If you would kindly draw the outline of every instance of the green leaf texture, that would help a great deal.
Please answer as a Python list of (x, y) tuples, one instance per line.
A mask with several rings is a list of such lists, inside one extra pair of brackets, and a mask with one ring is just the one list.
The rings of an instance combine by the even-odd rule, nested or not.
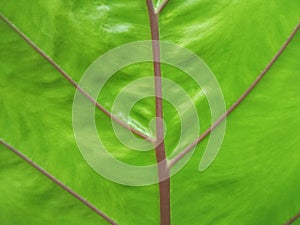
[[(282, 55), (255, 89), (227, 119), (227, 130), (220, 152), (215, 161), (205, 172), (198, 172), (198, 166), (208, 139), (198, 145), (194, 155), (184, 168), (171, 178), (171, 203), (172, 225), (228, 225), (235, 224), (248, 225), (283, 224), (300, 210), (300, 116), (300, 99), (299, 95), (300, 79), (300, 33), (298, 33)], [(121, 225), (150, 225), (159, 224), (159, 200), (158, 185), (142, 187), (130, 187), (110, 182), (93, 171), (82, 158), (74, 138), (72, 124), (72, 106), (75, 90), (53, 67), (38, 54), (15, 32), (4, 22), (0, 20), (0, 137), (9, 143), (115, 220)], [(298, 0), (274, 1), (253, 0), (249, 1), (200, 0), (196, 1), (170, 0), (159, 17), (161, 40), (173, 42), (194, 52), (206, 62), (214, 73), (222, 89), (227, 107), (231, 106), (265, 67), (279, 49), (300, 20), (300, 5)], [(0, 2), (0, 12), (11, 21), (59, 65), (78, 82), (86, 69), (98, 56), (117, 46), (130, 42), (150, 39), (150, 29), (145, 1), (69, 0), (12, 0)], [(3, 225), (70, 224), (107, 224), (107, 222), (6, 149), (1, 146), (0, 177), (0, 220)], [(154, 152), (136, 152), (124, 147), (114, 136), (109, 117), (98, 111), (95, 119), (103, 123), (96, 128), (106, 138), (105, 143), (117, 159), (136, 165), (145, 165), (156, 162)], [(123, 68), (111, 78), (97, 100), (109, 110), (116, 96), (124, 86), (137, 79), (153, 74), (151, 63), (142, 63)], [(211, 124), (209, 105), (200, 88), (180, 70), (163, 64), (162, 69), (163, 77), (177, 82), (193, 99), (198, 111), (202, 134)], [(180, 122), (175, 109), (165, 101), (164, 111), (167, 128), (166, 143), (167, 153), (171, 154), (178, 141), (180, 129)], [(155, 115), (153, 98), (146, 98), (133, 108), (129, 118), (148, 133), (148, 123)], [(155, 1), (156, 6), (163, 1)]]

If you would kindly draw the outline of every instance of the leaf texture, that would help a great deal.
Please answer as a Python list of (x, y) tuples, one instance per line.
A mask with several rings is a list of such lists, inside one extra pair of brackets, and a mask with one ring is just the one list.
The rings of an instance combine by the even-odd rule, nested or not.
[[(282, 224), (300, 210), (299, 154), (300, 138), (299, 76), (300, 34), (298, 33), (286, 50), (255, 89), (228, 118), (225, 138), (218, 157), (208, 170), (199, 174), (198, 166), (207, 142), (207, 138), (197, 146), (195, 153), (186, 166), (171, 179), (172, 225), (237, 224), (249, 225)], [(1, 104), (0, 137), (15, 147), (122, 225), (149, 224), (159, 224), (159, 202), (157, 185), (142, 187), (132, 187), (115, 184), (96, 174), (84, 161), (76, 145), (72, 127), (72, 104), (75, 90), (55, 69), (20, 38), (14, 31), (1, 20), (0, 82)], [(240, 1), (203, 0), (199, 1), (170, 1), (160, 14), (160, 31), (162, 40), (176, 43), (193, 51), (207, 63), (214, 73), (221, 87), (228, 108), (241, 95), (276, 53), (300, 19), (300, 6), (297, 0), (267, 2), (262, 0)], [(145, 1), (112, 1), (96, 0), (92, 1), (54, 0), (35, 1), (13, 0), (0, 3), (1, 12), (78, 82), (86, 69), (98, 56), (113, 48), (125, 43), (151, 39)], [(1, 147), (1, 173), (0, 219), (5, 224), (108, 224), (66, 193)], [(135, 152), (119, 143), (111, 129), (110, 118), (97, 111), (96, 118), (99, 133), (106, 138), (105, 143), (116, 158), (134, 165), (146, 165), (155, 162), (154, 152)], [(210, 109), (204, 94), (194, 81), (181, 71), (168, 65), (162, 65), (162, 76), (180, 84), (193, 99), (199, 115), (201, 134), (211, 125)], [(151, 63), (141, 63), (123, 68), (110, 79), (97, 100), (107, 108), (111, 109), (114, 99), (123, 87), (136, 79), (153, 75)], [(165, 122), (167, 126), (166, 145), (168, 156), (172, 153), (179, 140), (180, 122), (176, 110), (164, 101)], [(128, 120), (132, 120), (139, 128), (150, 134), (148, 123), (154, 116), (153, 98), (147, 98), (138, 103), (133, 109)], [(133, 95), (142, 91), (137, 89)], [(158, 1), (154, 3), (158, 5), (163, 1)]]

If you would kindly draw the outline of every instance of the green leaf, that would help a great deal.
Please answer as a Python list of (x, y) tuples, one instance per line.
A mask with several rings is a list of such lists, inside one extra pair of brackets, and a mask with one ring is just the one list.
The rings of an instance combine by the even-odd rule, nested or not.
[[(214, 163), (201, 174), (197, 169), (208, 139), (198, 145), (194, 155), (184, 168), (171, 178), (172, 225), (225, 224), (283, 224), (300, 210), (299, 156), (300, 152), (300, 118), (299, 75), (300, 33), (298, 33), (283, 54), (254, 90), (227, 119), (227, 129), (222, 147)], [(53, 67), (38, 54), (15, 32), (1, 20), (0, 25), (0, 44), (0, 137), (9, 143), (92, 203), (121, 225), (148, 224), (159, 224), (159, 201), (158, 184), (142, 187), (131, 187), (113, 183), (100, 176), (84, 161), (76, 144), (72, 126), (72, 106), (75, 90)], [(297, 0), (265, 2), (261, 0), (246, 1), (223, 1), (219, 0), (183, 1), (170, 0), (160, 15), (160, 33), (162, 41), (170, 41), (193, 51), (206, 62), (214, 73), (222, 89), (227, 107), (231, 106), (265, 67), (287, 38), (300, 19), (300, 6)], [(92, 1), (52, 0), (34, 1), (13, 0), (0, 3), (1, 12), (70, 75), (77, 83), (86, 69), (96, 58), (111, 49), (125, 43), (150, 39), (150, 29), (145, 1), (112, 1), (96, 0)], [(108, 223), (11, 153), (1, 146), (0, 220), (4, 224), (106, 224)], [(155, 162), (154, 152), (135, 152), (122, 145), (114, 135), (109, 118), (98, 110), (96, 116), (97, 128), (106, 145), (114, 156), (120, 160), (135, 165), (147, 165)], [(97, 101), (110, 110), (114, 100), (124, 86), (139, 78), (153, 75), (152, 64), (146, 62), (126, 67), (119, 71), (109, 80)], [(162, 76), (178, 83), (193, 99), (198, 111), (201, 134), (211, 125), (210, 109), (203, 92), (185, 73), (171, 66), (162, 65)], [(180, 136), (180, 120), (175, 108), (164, 101), (165, 122), (167, 126), (166, 147), (168, 155), (172, 154)], [(147, 98), (136, 104), (128, 119), (146, 133), (151, 133), (148, 124), (155, 114), (153, 98)], [(158, 5), (163, 1), (156, 1), (154, 5)]]
[(81, 225), (84, 217), (84, 224), (88, 224), (92, 225), (97, 224), (110, 224), (103, 221), (88, 208), (78, 202), (73, 196), (66, 194), (66, 192), (55, 185), (47, 178), (32, 168), (24, 161), (15, 156), (14, 154), (8, 151), (2, 145), (0, 146), (1, 152), (1, 163), (0, 165), (1, 169), (0, 173), (1, 183), (1, 200), (0, 209), (1, 211), (0, 218), (3, 224), (79, 224)]

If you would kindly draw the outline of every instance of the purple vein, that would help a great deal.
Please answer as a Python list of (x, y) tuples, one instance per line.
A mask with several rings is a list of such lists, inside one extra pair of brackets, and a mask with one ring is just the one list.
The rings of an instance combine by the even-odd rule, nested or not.
[(55, 177), (42, 168), (41, 167), (19, 151), (4, 141), (5, 140), (0, 139), (0, 144), (10, 150), (14, 153), (33, 167), (52, 181), (66, 191), (77, 199), (81, 202), (99, 215), (108, 222), (113, 225), (118, 225), (118, 224), (103, 212), (101, 211), (97, 208), (91, 203), (80, 195), (67, 186)]
[(159, 31), (158, 20), (158, 16), (155, 12), (152, 0), (146, 0), (149, 18), (151, 33), (152, 44), (153, 60), (154, 77), (155, 89), (155, 100), (156, 122), (156, 144), (155, 151), (158, 170), (159, 184), (160, 210), (160, 225), (171, 225), (170, 206), (170, 176), (166, 158), (164, 139), (163, 113), (162, 96), (162, 84), (161, 75), (160, 54)]
[(160, 14), (167, 4), (168, 2), (168, 0), (164, 0), (159, 6), (156, 10), (155, 12), (157, 15)]
[(133, 128), (123, 121), (109, 112), (108, 110), (101, 105), (93, 98), (83, 89), (71, 78), (71, 76), (66, 73), (55, 61), (44, 52), (33, 42), (24, 33), (5, 17), (1, 14), (0, 15), (1, 19), (7, 24), (18, 34), (38, 53), (52, 65), (68, 82), (72, 85), (84, 96), (96, 107), (113, 120), (122, 126), (138, 136), (150, 142), (154, 143), (154, 142), (151, 137), (150, 137), (139, 131)]
[(296, 34), (300, 28), (300, 22), (299, 22), (286, 41), (280, 49), (265, 68), (254, 81), (249, 87), (237, 100), (217, 121), (213, 123), (211, 127), (210, 127), (200, 136), (175, 157), (169, 161), (169, 168), (170, 168), (174, 165), (181, 159), (189, 152), (207, 136), (220, 124), (231, 114), (250, 93), (257, 85), (277, 60), (287, 47)]
[(289, 225), (296, 221), (296, 220), (300, 218), (300, 212), (297, 214), (284, 224), (285, 225)]

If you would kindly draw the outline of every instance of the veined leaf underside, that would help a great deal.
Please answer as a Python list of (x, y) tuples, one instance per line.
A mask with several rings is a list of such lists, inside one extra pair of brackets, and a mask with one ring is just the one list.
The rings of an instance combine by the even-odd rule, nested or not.
[[(271, 61), (250, 86), (226, 112), (207, 130), (198, 138), (175, 157), (168, 162), (162, 172), (166, 172), (190, 151), (194, 146), (198, 144), (229, 115), (250, 93), (260, 81), (284, 51), (300, 28), (300, 22), (288, 38), (284, 44), (276, 54)], [(52, 65), (66, 80), (83, 94), (88, 100), (109, 117), (130, 131), (143, 138), (155, 144), (155, 142), (152, 138), (131, 127), (125, 122), (119, 119), (113, 115), (95, 100), (91, 98), (85, 90), (84, 90), (56, 63), (21, 31), (2, 15), (1, 14), (1, 19), (5, 22), (21, 36), (29, 45)], [(58, 185), (67, 191), (86, 205), (102, 217), (108, 222), (112, 224), (117, 224), (116, 222), (92, 205), (81, 196), (76, 193), (53, 176), (48, 173), (21, 153), (3, 140), (1, 140), (1, 144), (12, 151)], [(170, 225), (170, 207), (169, 203), (170, 199), (170, 187), (169, 180), (160, 183), (160, 193), (161, 225)], [(164, 0), (159, 7), (155, 10), (153, 6), (153, 1), (147, 0), (150, 22), (151, 26), (152, 40), (159, 40), (159, 34), (155, 32), (158, 31), (158, 16), (166, 6), (169, 0)], [(159, 92), (161, 89), (161, 83), (156, 83), (157, 90), (156, 97), (156, 114), (157, 118), (163, 118), (162, 102), (158, 96), (162, 96)], [(160, 77), (161, 75), (159, 60), (155, 60), (155, 56), (160, 55), (159, 47), (154, 44), (153, 47), (155, 77)], [(159, 162), (166, 159), (164, 147), (163, 145), (156, 150), (158, 155), (157, 160)], [(159, 131), (157, 135), (159, 136), (163, 135), (163, 126), (158, 120), (155, 128)], [(288, 221), (286, 225), (290, 224), (300, 217), (300, 214), (298, 214)], [(162, 138), (157, 136), (156, 140), (160, 140)]]

